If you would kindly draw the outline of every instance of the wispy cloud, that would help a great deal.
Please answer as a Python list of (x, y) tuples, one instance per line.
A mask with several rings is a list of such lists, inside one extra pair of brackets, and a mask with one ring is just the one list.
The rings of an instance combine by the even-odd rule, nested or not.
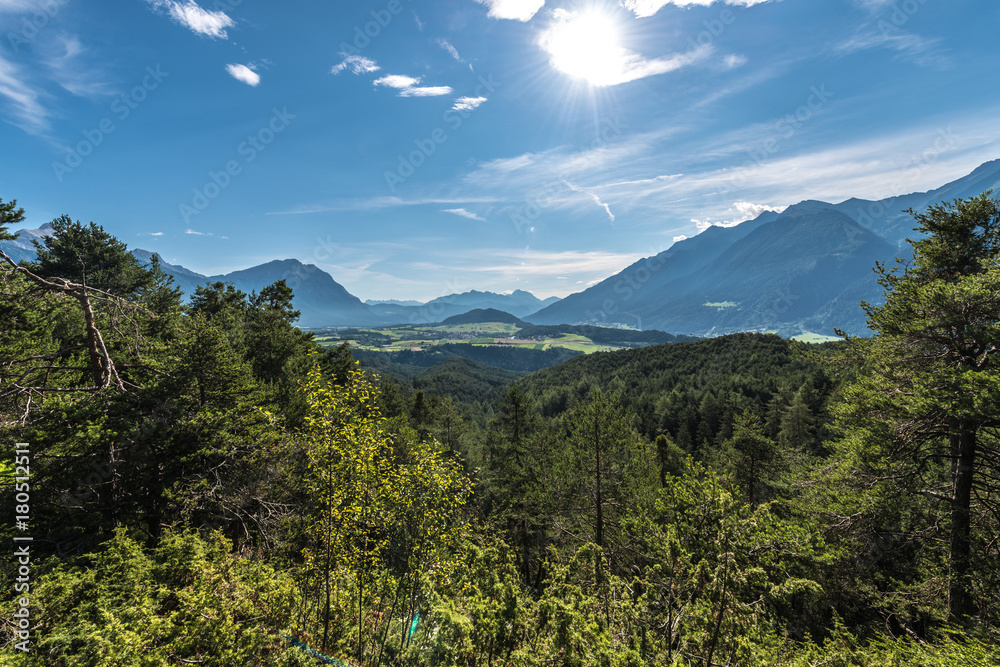
[(455, 102), (451, 109), (453, 111), (463, 111), (468, 112), (474, 110), (488, 99), (484, 97), (459, 97)]
[(724, 66), (728, 69), (734, 69), (745, 65), (748, 61), (747, 55), (739, 54), (731, 54), (724, 57), (723, 62)]
[(483, 222), (487, 221), (478, 215), (463, 208), (455, 208), (453, 209), (443, 209), (443, 212), (449, 213), (472, 220)]
[(14, 118), (11, 122), (22, 129), (31, 134), (42, 134), (49, 129), (48, 118), (50, 114), (39, 101), (41, 93), (27, 83), (27, 79), (21, 71), (18, 66), (8, 61), (0, 53), (0, 97), (6, 98), (10, 111)]
[[(214, 237), (227, 240), (230, 238), (227, 236), (217, 236), (216, 234), (208, 232), (200, 232), (190, 228), (185, 230), (185, 234), (190, 235), (209, 237)], [(152, 234), (153, 236), (158, 235), (156, 234)]]
[(52, 79), (71, 94), (83, 97), (93, 98), (114, 94), (114, 85), (102, 78), (103, 68), (93, 62), (86, 62), (88, 55), (79, 39), (74, 36), (63, 35), (54, 40), (54, 52), (44, 60), (44, 64), (48, 69)]
[(773, 0), (623, 0), (622, 5), (629, 10), (635, 13), (638, 18), (653, 16), (663, 7), (667, 5), (672, 5), (680, 7), (699, 6), (709, 6), (718, 2), (724, 2), (724, 4), (747, 7), (765, 3)]
[(898, 0), (853, 0), (855, 5), (873, 12), (881, 11), (895, 3)]
[(451, 94), (453, 91), (451, 87), (447, 86), (421, 86), (417, 85), (422, 81), (421, 77), (413, 77), (405, 75), (387, 75), (374, 81), (373, 85), (393, 88), (399, 90), (398, 96), (403, 97), (417, 97), (440, 96)]
[(197, 34), (214, 39), (226, 39), (228, 35), (226, 29), (235, 26), (234, 22), (224, 11), (213, 11), (204, 9), (192, 0), (146, 0), (154, 9), (166, 13), (176, 22)]
[(242, 64), (228, 64), (225, 69), (232, 77), (252, 87), (257, 86), (260, 82), (260, 75), (247, 66)]
[(834, 49), (834, 53), (841, 55), (848, 55), (861, 51), (879, 48), (889, 49), (897, 53), (896, 57), (908, 60), (919, 66), (945, 69), (951, 65), (951, 59), (940, 48), (942, 39), (929, 39), (901, 30), (882, 21), (882, 27), (870, 26), (864, 27), (848, 39), (838, 44)]
[(457, 61), (460, 62), (464, 62), (456, 48), (447, 40), (442, 38), (437, 38), (436, 43)]
[(512, 249), (508, 250), (480, 250), (473, 256), (480, 257), (494, 257), (496, 261), (478, 262), (462, 268), (468, 271), (479, 273), (495, 273), (505, 278), (533, 276), (544, 277), (558, 276), (575, 278), (581, 280), (602, 279), (641, 259), (642, 255), (617, 253), (602, 251), (581, 251), (571, 250), (555, 252)]
[(403, 199), (393, 196), (386, 196), (355, 200), (348, 200), (329, 205), (307, 205), (296, 207), (286, 210), (266, 212), (265, 215), (302, 215), (324, 213), (349, 210), (377, 210), (401, 207), (450, 205), (457, 204), (493, 204), (497, 202), (495, 197), (475, 196), (437, 197), (427, 197), (412, 199)]
[(492, 172), (490, 173), (504, 174), (516, 171), (534, 164), (541, 155), (537, 153), (526, 153), (510, 158), (499, 158), (480, 164), (477, 171)]
[(358, 55), (346, 55), (342, 62), (332, 67), (331, 73), (338, 74), (349, 69), (354, 75), (359, 75), (363, 73), (372, 73), (381, 69), (374, 60)]
[(569, 182), (564, 180), (563, 182), (571, 191), (583, 194), (592, 200), (599, 208), (603, 209), (612, 223), (615, 223), (615, 216), (611, 211), (609, 205), (601, 200), (601, 198), (596, 194), (574, 185)]
[(480, 4), (489, 7), (488, 16), (495, 19), (507, 19), (525, 22), (531, 19), (545, 4), (545, 0), (475, 0)]

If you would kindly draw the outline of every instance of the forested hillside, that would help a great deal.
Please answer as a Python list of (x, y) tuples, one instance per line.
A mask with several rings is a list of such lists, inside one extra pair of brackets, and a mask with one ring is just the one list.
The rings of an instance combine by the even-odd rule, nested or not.
[[(188, 305), (156, 264), (142, 264), (100, 226), (58, 217), (30, 263), (0, 254), (0, 426), (8, 455), (3, 458), (3, 539), (29, 552), (28, 561), (3, 558), (1, 664), (26, 667), (314, 665), (732, 665), (1000, 665), (1000, 474), (997, 433), (1000, 423), (1000, 206), (985, 195), (914, 214), (921, 233), (909, 264), (876, 267), (886, 304), (864, 307), (875, 336), (813, 346), (762, 334), (743, 334), (579, 356), (528, 375), (516, 361), (503, 370), (446, 353), (432, 368), (404, 354), (362, 369), (346, 345), (325, 349), (297, 328), (291, 288), (282, 280), (249, 295), (221, 282), (198, 289)], [(16, 202), (0, 202), (0, 239), (24, 217)]]

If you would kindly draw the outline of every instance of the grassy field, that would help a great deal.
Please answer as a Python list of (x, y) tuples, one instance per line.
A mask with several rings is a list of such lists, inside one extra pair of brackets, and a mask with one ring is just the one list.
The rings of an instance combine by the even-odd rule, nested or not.
[(435, 345), (461, 343), (475, 345), (512, 345), (529, 349), (544, 350), (553, 347), (561, 347), (586, 353), (619, 349), (605, 345), (598, 345), (583, 335), (566, 334), (542, 341), (511, 341), (519, 329), (516, 325), (501, 323), (469, 324), (437, 326), (420, 325), (380, 328), (346, 329), (342, 333), (334, 330), (325, 330), (317, 333), (315, 340), (325, 346), (335, 346), (347, 342), (353, 347), (366, 350), (392, 352), (417, 348), (426, 349)]

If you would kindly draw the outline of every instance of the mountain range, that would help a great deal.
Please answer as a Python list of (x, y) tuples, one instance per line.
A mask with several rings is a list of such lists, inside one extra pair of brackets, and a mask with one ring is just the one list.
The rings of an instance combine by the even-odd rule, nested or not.
[(983, 164), (969, 175), (931, 191), (902, 195), (876, 201), (853, 198), (837, 204), (806, 200), (779, 213), (770, 211), (733, 227), (710, 227), (697, 236), (677, 242), (662, 253), (643, 259), (582, 292), (571, 295), (525, 318), (536, 324), (580, 323), (636, 325), (676, 333), (716, 335), (741, 331), (776, 331), (785, 335), (813, 332), (830, 335), (836, 327), (853, 334), (866, 334), (866, 320), (859, 302), (883, 303), (883, 295), (873, 270), (876, 262), (891, 262), (895, 257), (907, 258), (910, 253), (907, 237), (915, 236), (913, 218), (906, 210), (924, 211), (929, 205), (974, 196), (1000, 187), (1000, 159)]
[[(276, 260), (235, 272), (207, 276), (181, 266), (164, 262), (161, 257), (160, 266), (163, 271), (173, 277), (175, 284), (188, 299), (198, 287), (218, 282), (228, 283), (248, 294), (283, 278), (293, 290), (295, 307), (302, 313), (298, 324), (310, 328), (337, 326), (374, 326), (434, 323), (478, 309), (495, 309), (517, 316), (528, 315), (559, 300), (555, 296), (542, 301), (529, 292), (518, 290), (505, 294), (477, 291), (447, 295), (425, 303), (417, 301), (362, 301), (350, 293), (327, 273), (312, 264), (305, 264), (295, 259)], [(19, 263), (36, 259), (32, 239), (40, 240), (53, 232), (47, 222), (37, 230), (21, 229), (13, 241), (0, 241), (0, 248)], [(152, 260), (153, 252), (142, 249), (132, 249), (132, 254), (147, 266)]]
[[(542, 300), (521, 289), (508, 294), (473, 291), (441, 297), (425, 303), (417, 302), (376, 301), (364, 302), (350, 293), (328, 274), (312, 264), (304, 264), (294, 259), (273, 261), (229, 274), (205, 276), (182, 267), (161, 262), (161, 268), (173, 277), (175, 282), (188, 298), (198, 286), (219, 282), (232, 283), (236, 288), (248, 294), (283, 278), (293, 290), (295, 307), (302, 313), (298, 324), (311, 328), (335, 326), (382, 326), (394, 324), (414, 324), (433, 323), (477, 309), (497, 309), (516, 315), (527, 315), (554, 303), (558, 298)], [(144, 263), (150, 263), (153, 253), (137, 248), (131, 252)]]
[[(248, 294), (282, 278), (293, 288), (303, 327), (360, 326), (439, 322), (470, 311), (494, 309), (537, 325), (561, 324), (626, 326), (705, 336), (744, 331), (776, 331), (787, 336), (810, 331), (830, 335), (836, 327), (854, 334), (865, 334), (867, 325), (859, 302), (882, 303), (882, 291), (872, 270), (875, 264), (910, 255), (907, 237), (913, 235), (913, 218), (906, 210), (924, 211), (929, 205), (977, 195), (1000, 186), (1000, 159), (983, 164), (968, 175), (936, 189), (875, 200), (852, 198), (836, 204), (807, 199), (780, 212), (770, 211), (731, 227), (711, 226), (692, 238), (681, 240), (663, 252), (640, 260), (586, 290), (565, 297), (542, 300), (521, 289), (505, 294), (475, 291), (449, 295), (425, 303), (391, 300), (362, 302), (318, 267), (292, 259), (276, 260), (229, 274), (205, 276), (182, 266), (160, 262), (188, 298), (199, 285), (226, 281)], [(36, 230), (21, 229), (15, 240), (0, 242), (0, 247), (18, 262), (34, 259), (32, 241), (52, 233), (48, 224)], [(135, 248), (133, 254), (147, 264), (152, 252)]]

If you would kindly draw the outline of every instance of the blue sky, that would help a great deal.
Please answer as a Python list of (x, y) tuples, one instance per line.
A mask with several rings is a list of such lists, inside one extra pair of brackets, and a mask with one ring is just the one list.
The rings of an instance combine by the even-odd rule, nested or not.
[(990, 0), (623, 0), (619, 2), (540, 0), (385, 0), (364, 1), (166, 0), (0, 0), (0, 198), (19, 200), (33, 228), (63, 213), (100, 224), (131, 246), (145, 248), (202, 273), (221, 273), (288, 256), (318, 265), (360, 298), (426, 299), (464, 290), (530, 290), (542, 297), (573, 293), (712, 224), (732, 224), (807, 199), (880, 198), (939, 186), (1000, 155), (1000, 48), (996, 40), (1000, 4)]

